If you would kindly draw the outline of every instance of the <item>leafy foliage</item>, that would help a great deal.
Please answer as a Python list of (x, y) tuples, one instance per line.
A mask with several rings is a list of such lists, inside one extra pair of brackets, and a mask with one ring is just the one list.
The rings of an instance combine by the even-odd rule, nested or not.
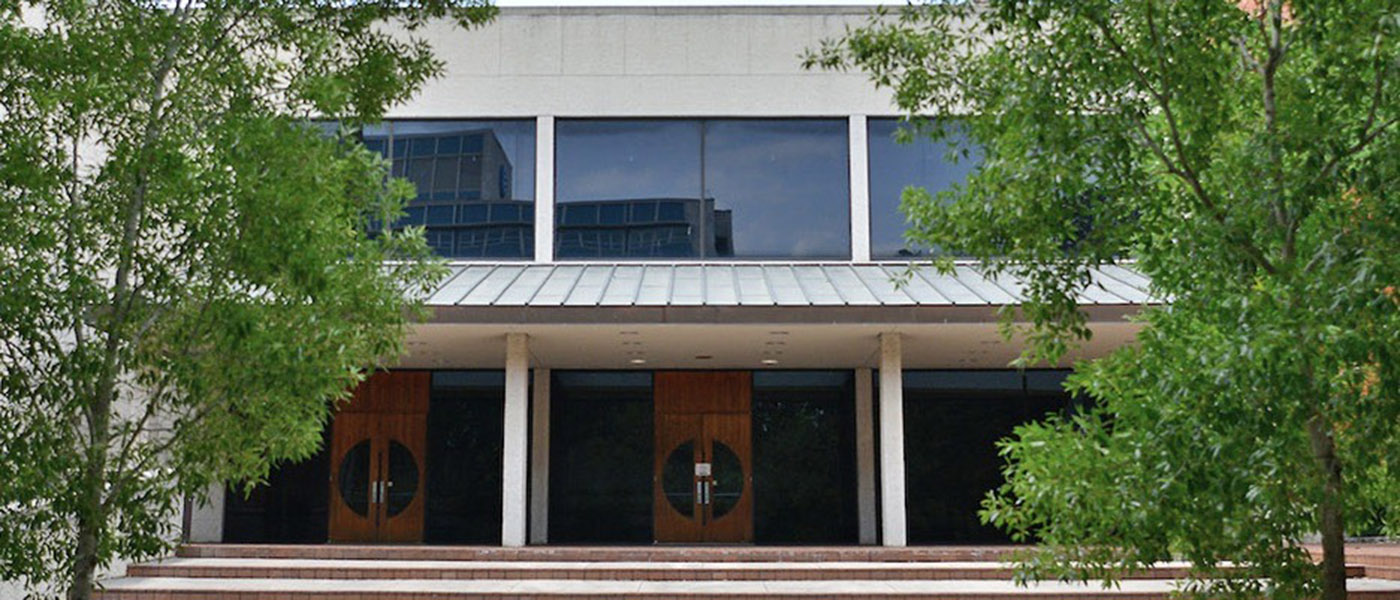
[[(966, 184), (936, 198), (921, 190), (906, 190), (904, 205), (915, 243), (957, 249), (982, 259), (985, 271), (1015, 274), (1029, 281), (1026, 305), (1002, 314), (1006, 331), (1027, 334), (1025, 361), (1056, 360), (1090, 333), (1075, 300), (1094, 266), (1130, 260), (1169, 304), (1143, 308), (1137, 344), (1079, 366), (1070, 386), (1095, 400), (1091, 411), (1024, 427), (1004, 443), (1007, 483), (987, 499), (982, 517), (1022, 539), (1042, 542), (1022, 563), (1028, 577), (1109, 578), (1174, 555), (1192, 561), (1201, 594), (1343, 598), (1342, 543), (1343, 524), (1400, 533), (1400, 348), (1400, 200), (1400, 11), (1388, 1), (1231, 2), (1224, 0), (1004, 0), (909, 7), (895, 15), (884, 12), (806, 56), (809, 66), (864, 69), (927, 134), (939, 138), (957, 121), (987, 158)], [(1315, 567), (1301, 542), (1322, 533), (1324, 564)]]
[(312, 117), (355, 125), (375, 121), (443, 69), (414, 31), (439, 21), (470, 28), (491, 18), (495, 10), (478, 0), (244, 2), (240, 1), (22, 2), (0, 1), (0, 372), (0, 540), (0, 579), (20, 579), (39, 591), (66, 587), (71, 598), (89, 597), (94, 571), (115, 557), (142, 558), (162, 552), (172, 537), (171, 524), (184, 497), (202, 498), (210, 482), (259, 482), (275, 463), (312, 454), (333, 406), (371, 367), (398, 356), (407, 326), (418, 313), (412, 297), (440, 275), (418, 230), (367, 237), (367, 224), (395, 219), (413, 190), (406, 182), (388, 179), (386, 164), (348, 136), (331, 136)]

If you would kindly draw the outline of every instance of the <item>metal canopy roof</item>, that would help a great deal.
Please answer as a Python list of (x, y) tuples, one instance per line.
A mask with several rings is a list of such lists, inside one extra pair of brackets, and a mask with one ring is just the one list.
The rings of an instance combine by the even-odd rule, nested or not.
[[(905, 263), (868, 264), (836, 263), (693, 263), (689, 264), (597, 263), (459, 263), (426, 299), (428, 306), (568, 307), (771, 306), (1000, 306), (1020, 303), (1021, 283), (1010, 278), (987, 278), (970, 265), (957, 265), (955, 275), (942, 275), (930, 268), (916, 269), (903, 285), (896, 285), (909, 268)], [(1080, 304), (1118, 306), (1154, 303), (1146, 277), (1120, 266), (1106, 266), (1093, 271), (1094, 283), (1081, 294)]]

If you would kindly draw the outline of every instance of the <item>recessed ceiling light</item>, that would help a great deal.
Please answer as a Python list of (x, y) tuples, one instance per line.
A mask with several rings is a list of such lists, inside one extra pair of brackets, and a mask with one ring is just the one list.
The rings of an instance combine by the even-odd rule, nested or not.
[(772, 365), (776, 365), (780, 362), (776, 359), (763, 359), (762, 364), (771, 366)]
[(767, 333), (770, 335), (781, 335), (786, 336), (784, 335), (789, 335), (789, 331), (771, 331)]
[(632, 358), (629, 362), (634, 365), (638, 365), (645, 364), (646, 360), (642, 358)]

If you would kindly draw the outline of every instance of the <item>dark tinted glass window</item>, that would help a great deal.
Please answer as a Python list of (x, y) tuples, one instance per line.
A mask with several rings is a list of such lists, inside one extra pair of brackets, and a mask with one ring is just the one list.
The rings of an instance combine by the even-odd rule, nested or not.
[(966, 179), (981, 159), (975, 154), (953, 158), (950, 153), (961, 137), (936, 142), (920, 135), (907, 145), (895, 141), (896, 132), (903, 126), (897, 119), (872, 119), (868, 121), (870, 214), (871, 228), (871, 256), (877, 259), (904, 258), (929, 254), (928, 249), (913, 247), (903, 238), (908, 222), (899, 207), (903, 190), (908, 186), (921, 187), (934, 194)]
[(856, 497), (854, 398), (853, 375), (849, 372), (763, 371), (754, 373), (752, 418), (754, 442), (755, 536), (758, 543), (785, 544), (835, 544), (856, 543), (858, 536)]
[(908, 538), (911, 543), (937, 544), (956, 543), (1004, 543), (1010, 541), (1002, 531), (980, 523), (977, 512), (986, 493), (1002, 484), (1002, 459), (995, 448), (998, 440), (1010, 436), (1017, 425), (1070, 409), (1072, 399), (1057, 386), (1067, 372), (1063, 371), (907, 371), (904, 375), (904, 408)]
[(444, 371), (433, 373), (427, 429), (428, 450), (426, 458), (426, 508), (424, 538), (425, 543), (462, 544), (498, 544), (501, 536), (501, 511), (504, 386), (504, 373), (499, 371)]
[[(670, 258), (702, 256), (701, 239), (706, 223), (701, 223), (701, 123), (697, 121), (593, 120), (560, 120), (556, 125), (556, 255), (560, 258)], [(656, 222), (657, 203), (669, 208), (670, 225)]]
[(329, 495), (329, 436), (325, 437), (320, 450), (306, 460), (294, 463), (284, 463), (273, 468), (266, 483), (246, 491), (231, 485), (226, 492), (223, 537), (224, 543), (324, 543), (327, 539)]
[(653, 443), (651, 374), (643, 372), (557, 372), (552, 373), (550, 414), (551, 442), (549, 501), (549, 538), (554, 543), (652, 543), (652, 449)]
[(461, 258), (532, 258), (533, 244), (535, 129), (533, 120), (512, 120), (508, 121), (392, 121), (363, 129), (365, 145), (392, 160), (394, 175), (408, 178), (418, 190), (405, 217), (395, 224), (427, 226), (429, 244), (441, 256)]
[(561, 120), (556, 127), (556, 251), (558, 258), (844, 258), (849, 256), (849, 195), (845, 120)]

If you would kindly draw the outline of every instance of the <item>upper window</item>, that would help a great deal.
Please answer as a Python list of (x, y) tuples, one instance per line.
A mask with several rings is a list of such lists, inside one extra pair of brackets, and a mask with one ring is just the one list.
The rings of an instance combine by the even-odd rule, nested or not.
[(503, 121), (390, 121), (363, 129), (364, 145), (391, 160), (393, 175), (407, 178), (416, 186), (417, 194), (396, 226), (423, 225), (428, 244), (441, 256), (459, 258), (531, 258), (533, 254), (535, 127), (534, 120)]
[(916, 136), (912, 143), (897, 143), (895, 136), (899, 128), (908, 126), (895, 119), (869, 119), (868, 124), (871, 257), (875, 259), (896, 259), (929, 255), (929, 249), (912, 245), (905, 238), (908, 222), (900, 208), (902, 192), (908, 186), (921, 187), (934, 194), (966, 179), (981, 160), (977, 155), (959, 156), (956, 161), (949, 159), (955, 147), (962, 147), (962, 137), (936, 142), (924, 136)]
[(850, 256), (846, 121), (819, 119), (765, 120), (711, 119), (707, 120), (560, 120), (556, 126), (556, 253), (558, 258), (842, 259)]

